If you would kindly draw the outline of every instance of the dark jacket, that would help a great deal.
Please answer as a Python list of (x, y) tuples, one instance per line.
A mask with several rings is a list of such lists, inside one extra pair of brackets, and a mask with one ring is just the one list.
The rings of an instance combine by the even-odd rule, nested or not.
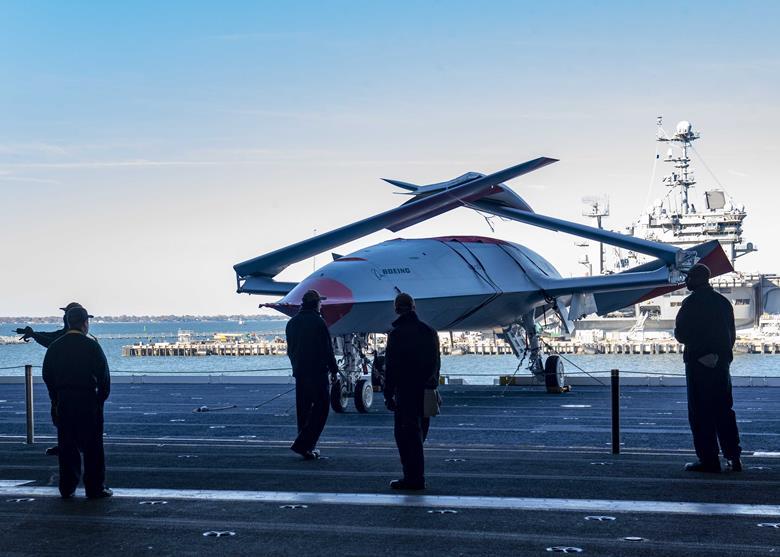
[(707, 354), (713, 353), (719, 356), (720, 361), (730, 362), (734, 359), (732, 349), (736, 339), (736, 335), (733, 308), (728, 300), (708, 285), (704, 285), (695, 289), (683, 302), (676, 318), (676, 324), (674, 333), (677, 340), (685, 345), (684, 352), (684, 359), (686, 363), (693, 362)]
[(423, 395), (425, 388), (435, 388), (439, 382), (440, 360), (440, 344), (438, 334), (432, 327), (421, 321), (414, 311), (402, 315), (392, 324), (393, 328), (388, 334), (385, 363), (385, 380), (384, 395), (386, 399), (395, 397), (399, 410), (422, 414), (423, 406)]
[[(17, 332), (24, 334), (25, 337), (31, 338), (41, 345), (48, 348), (53, 342), (62, 336), (67, 332), (68, 328), (67, 322), (65, 317), (63, 317), (63, 328), (55, 331), (47, 332), (42, 332), (34, 331), (29, 327), (23, 330), (18, 328)], [(30, 331), (28, 332), (21, 333), (22, 331)]]
[(64, 328), (59, 330), (50, 332), (41, 332), (35, 331), (31, 332), (28, 336), (34, 340), (39, 344), (44, 347), (48, 347), (55, 341), (61, 337), (68, 331)]
[(50, 345), (44, 358), (42, 374), (53, 404), (58, 405), (63, 399), (98, 402), (102, 404), (108, 398), (110, 391), (110, 375), (106, 358), (99, 344), (79, 331), (71, 330)]
[(299, 313), (289, 320), (286, 327), (287, 353), (293, 369), (293, 376), (297, 378), (318, 378), (327, 379), (327, 373), (336, 374), (338, 369), (328, 328), (320, 314), (314, 309), (302, 309)]

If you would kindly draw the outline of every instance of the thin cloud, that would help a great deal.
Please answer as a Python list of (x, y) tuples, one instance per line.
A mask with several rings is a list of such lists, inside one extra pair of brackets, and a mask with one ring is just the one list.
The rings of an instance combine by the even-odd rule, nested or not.
[(56, 185), (62, 183), (58, 180), (52, 179), (40, 178), (21, 176), (17, 176), (10, 174), (2, 173), (4, 174), (0, 174), (0, 181), (7, 182), (35, 183), (40, 184), (50, 184)]
[(739, 177), (748, 178), (750, 177), (750, 174), (745, 173), (737, 170), (729, 169), (727, 172), (731, 175)]
[(226, 108), (221, 110), (222, 113), (257, 117), (261, 118), (332, 124), (337, 123), (343, 125), (369, 125), (374, 127), (385, 124), (408, 125), (415, 123), (414, 119), (393, 113), (382, 114), (373, 112), (335, 110), (331, 111), (300, 111), (245, 108)]
[(68, 154), (68, 150), (60, 145), (38, 142), (31, 142), (29, 143), (8, 143), (0, 144), (0, 155), (28, 155), (32, 154), (45, 155), (57, 155), (59, 156)]
[(219, 41), (233, 42), (254, 41), (269, 41), (278, 40), (299, 39), (311, 36), (311, 33), (303, 32), (256, 32), (252, 33), (232, 33), (212, 35), (207, 39)]
[(48, 168), (63, 169), (115, 168), (116, 167), (151, 167), (174, 166), (210, 166), (222, 164), (235, 164), (236, 161), (227, 162), (209, 161), (166, 161), (144, 160), (129, 160), (125, 161), (93, 161), (48, 163), (44, 162), (40, 163), (6, 163), (0, 165), (7, 168), (17, 168), (44, 169)]

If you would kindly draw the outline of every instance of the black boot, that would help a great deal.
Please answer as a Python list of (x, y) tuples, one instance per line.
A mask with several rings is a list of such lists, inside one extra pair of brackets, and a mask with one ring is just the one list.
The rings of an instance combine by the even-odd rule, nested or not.
[(690, 463), (686, 463), (684, 470), (692, 472), (715, 473), (720, 473), (721, 471), (720, 463), (717, 461), (710, 463), (704, 463), (700, 461)]
[(743, 468), (740, 458), (736, 458), (734, 459), (729, 459), (727, 469), (732, 472), (742, 472)]

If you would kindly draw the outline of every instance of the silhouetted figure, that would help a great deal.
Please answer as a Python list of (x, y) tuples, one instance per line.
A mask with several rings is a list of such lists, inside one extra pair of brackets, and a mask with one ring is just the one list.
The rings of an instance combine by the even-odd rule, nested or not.
[(704, 472), (720, 472), (719, 446), (732, 471), (741, 471), (739, 435), (733, 406), (732, 389), (729, 366), (733, 358), (732, 350), (736, 337), (733, 309), (730, 302), (709, 285), (710, 271), (705, 265), (697, 264), (692, 267), (686, 278), (686, 286), (692, 292), (683, 302), (676, 319), (675, 338), (685, 345), (684, 356), (688, 401), (688, 415), (698, 461), (686, 465), (685, 470)]
[[(55, 331), (45, 332), (35, 331), (29, 326), (22, 328), (17, 328), (16, 333), (22, 335), (22, 340), (27, 341), (31, 338), (40, 345), (47, 348), (52, 343), (66, 333), (68, 326), (65, 315), (68, 310), (74, 307), (82, 307), (78, 302), (71, 302), (63, 308), (59, 308), (64, 311), (63, 318), (63, 328)], [(56, 445), (46, 449), (45, 453), (51, 456), (55, 456), (59, 454), (59, 449)], [(57, 427), (56, 408), (52, 403), (51, 412), (52, 423)]]
[(329, 388), (328, 373), (335, 378), (338, 369), (328, 328), (320, 313), (322, 298), (316, 290), (309, 290), (303, 295), (301, 308), (296, 316), (290, 319), (286, 327), (287, 353), (291, 363), (296, 386), (296, 407), (298, 434), (290, 449), (308, 460), (319, 458), (319, 452), (315, 448), (327, 420), (329, 409)]
[(90, 314), (81, 306), (69, 309), (66, 313), (68, 332), (49, 346), (43, 364), (43, 379), (57, 413), (59, 456), (59, 488), (62, 498), (72, 498), (81, 477), (81, 452), (84, 457), (84, 485), (87, 498), (111, 497), (112, 493), (105, 485), (105, 461), (103, 443), (103, 406), (110, 393), (110, 377), (107, 361), (99, 344), (88, 336)]
[(423, 444), (428, 434), (430, 418), (424, 416), (424, 396), (426, 388), (437, 388), (439, 381), (440, 359), (439, 337), (434, 329), (420, 320), (416, 313), (414, 300), (409, 294), (401, 293), (395, 299), (395, 312), (400, 316), (392, 323), (393, 328), (388, 335), (385, 357), (385, 381), (384, 394), (386, 407), (394, 413), (394, 433), (403, 470), (403, 478), (391, 482), (390, 487), (394, 489), (418, 490), (425, 489)]

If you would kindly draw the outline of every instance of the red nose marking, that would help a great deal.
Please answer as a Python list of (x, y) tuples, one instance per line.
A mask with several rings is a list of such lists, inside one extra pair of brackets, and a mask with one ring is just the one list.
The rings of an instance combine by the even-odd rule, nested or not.
[(322, 277), (311, 277), (300, 283), (277, 304), (267, 304), (271, 307), (291, 316), (296, 314), (302, 303), (302, 297), (307, 290), (315, 290), (327, 300), (323, 300), (321, 312), (327, 325), (331, 326), (347, 314), (351, 309), (354, 303), (354, 298), (351, 290), (344, 284), (333, 279)]

